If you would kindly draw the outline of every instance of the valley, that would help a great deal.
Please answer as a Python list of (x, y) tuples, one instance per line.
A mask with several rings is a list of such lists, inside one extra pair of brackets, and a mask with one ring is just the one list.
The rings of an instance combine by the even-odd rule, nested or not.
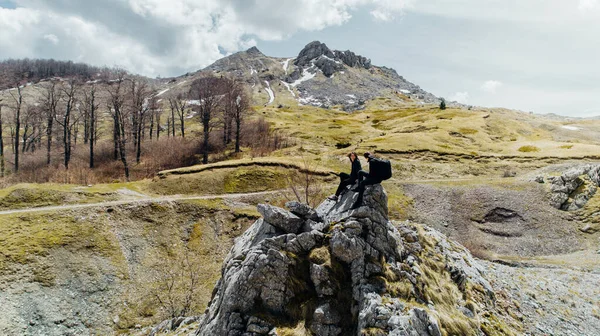
[[(261, 152), (248, 144), (235, 154), (231, 144), (209, 154), (209, 164), (199, 164), (199, 153), (194, 151), (193, 165), (161, 168), (153, 166), (134, 179), (83, 183), (16, 183), (6, 176), (0, 195), (0, 302), (4, 312), (0, 318), (0, 333), (10, 335), (149, 335), (160, 322), (182, 316), (199, 316), (205, 312), (229, 251), (262, 215), (257, 209), (258, 203), (281, 207), (292, 200), (308, 203), (314, 208), (335, 191), (339, 179), (332, 173), (349, 172), (348, 152), (356, 151), (366, 167), (362, 154), (366, 151), (391, 160), (394, 176), (384, 183), (387, 216), (397, 230), (418, 232), (424, 250), (415, 254), (426, 271), (422, 292), (431, 302), (406, 297), (412, 305), (435, 311), (442, 325), (440, 334), (507, 335), (597, 335), (600, 331), (600, 196), (597, 192), (600, 161), (600, 121), (540, 115), (500, 108), (485, 108), (449, 102), (447, 109), (440, 109), (439, 99), (385, 67), (372, 66), (369, 60), (353, 53), (333, 50), (313, 41), (294, 58), (270, 58), (254, 48), (228, 56), (198, 72), (154, 82), (159, 97), (187, 92), (195, 79), (210, 75), (235, 77), (247, 87), (253, 108), (246, 122), (260, 121), (287, 143)], [(456, 253), (478, 264), (473, 265), (493, 288), (494, 303), (457, 316), (457, 305), (473, 300), (488, 303), (476, 288), (461, 289), (467, 300), (458, 295), (448, 270), (438, 264), (449, 258), (445, 253)], [(202, 136), (202, 127), (190, 98), (186, 112), (188, 139)], [(178, 329), (165, 331), (172, 336), (194, 333), (195, 320)], [(311, 335), (299, 324), (279, 335)], [(166, 144), (159, 156), (177, 157), (173, 145)], [(439, 252), (447, 236), (455, 250)], [(133, 168), (144, 169), (154, 159), (151, 155)], [(37, 83), (23, 88), (35, 96)], [(333, 235), (334, 223), (322, 235)], [(395, 279), (401, 293), (406, 283)], [(433, 292), (449, 290), (438, 298)], [(111, 128), (108, 118), (103, 127)]]

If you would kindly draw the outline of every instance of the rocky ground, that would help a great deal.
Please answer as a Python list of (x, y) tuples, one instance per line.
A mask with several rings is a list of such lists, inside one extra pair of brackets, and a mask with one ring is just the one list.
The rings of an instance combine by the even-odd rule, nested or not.
[[(524, 330), (524, 335), (548, 335), (595, 336), (600, 334), (600, 268), (593, 271), (586, 271), (560, 267), (515, 267), (479, 260), (486, 270), (486, 276), (496, 291), (500, 291), (504, 293), (512, 300), (518, 303), (523, 318)], [(600, 254), (595, 256), (600, 259)]]

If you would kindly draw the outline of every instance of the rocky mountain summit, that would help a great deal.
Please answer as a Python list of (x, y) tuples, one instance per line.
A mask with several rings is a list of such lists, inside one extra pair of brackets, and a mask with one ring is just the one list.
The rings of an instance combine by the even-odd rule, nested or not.
[(305, 46), (295, 58), (278, 58), (266, 56), (255, 47), (223, 58), (197, 73), (226, 73), (234, 75), (252, 87), (254, 95), (270, 104), (285, 103), (293, 100), (302, 105), (309, 105), (321, 107), (341, 106), (344, 110), (351, 111), (362, 108), (367, 100), (377, 97), (392, 97), (400, 101), (406, 99), (427, 103), (438, 103), (438, 98), (405, 79), (393, 69), (371, 65), (371, 60), (348, 50), (344, 51), (332, 50), (325, 44), (318, 41), (313, 41)]
[(263, 217), (256, 222), (237, 240), (223, 264), (222, 275), (213, 292), (213, 297), (204, 315), (200, 317), (167, 321), (155, 329), (154, 333), (177, 328), (176, 334), (201, 335), (474, 335), (511, 335), (519, 328), (517, 309), (497, 296), (478, 263), (464, 247), (448, 240), (435, 230), (405, 223), (395, 226), (387, 218), (387, 196), (381, 185), (367, 188), (362, 208), (350, 210), (357, 194), (348, 191), (338, 202), (327, 200), (314, 210), (298, 202), (288, 202), (286, 210), (266, 204), (257, 206)]

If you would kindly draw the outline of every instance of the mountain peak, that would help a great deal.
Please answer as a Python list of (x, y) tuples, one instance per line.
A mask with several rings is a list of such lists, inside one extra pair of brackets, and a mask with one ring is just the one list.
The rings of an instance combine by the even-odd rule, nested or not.
[(252, 47), (246, 50), (246, 53), (251, 54), (264, 56), (264, 54), (255, 46)]

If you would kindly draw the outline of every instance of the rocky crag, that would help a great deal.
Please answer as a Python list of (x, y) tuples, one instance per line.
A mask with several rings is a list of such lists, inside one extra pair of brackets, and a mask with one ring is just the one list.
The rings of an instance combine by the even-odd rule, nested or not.
[(518, 309), (497, 294), (485, 278), (481, 267), (463, 247), (448, 240), (435, 230), (405, 223), (394, 226), (387, 218), (387, 196), (381, 185), (367, 188), (362, 208), (350, 210), (357, 194), (348, 191), (338, 202), (327, 200), (315, 210), (296, 202), (287, 203), (288, 211), (269, 205), (259, 205), (258, 209), (263, 217), (253, 224), (236, 242), (223, 264), (222, 277), (215, 287), (211, 301), (204, 315), (197, 319), (166, 321), (153, 332), (177, 329), (176, 334), (201, 335), (484, 335), (508, 335), (516, 333), (520, 329)]
[(539, 175), (534, 179), (540, 183), (548, 183), (551, 193), (550, 200), (550, 204), (554, 207), (558, 209), (570, 211), (578, 210), (584, 207), (587, 203), (595, 194), (600, 184), (600, 165), (594, 164), (586, 164), (573, 167), (558, 176)]
[(196, 74), (213, 73), (219, 74), (228, 73), (247, 83), (252, 89), (255, 99), (268, 99), (268, 104), (285, 104), (293, 100), (302, 105), (325, 107), (341, 106), (345, 111), (352, 111), (363, 108), (367, 100), (379, 97), (393, 97), (397, 100), (408, 99), (425, 103), (440, 103), (438, 98), (402, 77), (393, 69), (371, 65), (371, 60), (348, 50), (344, 51), (332, 50), (325, 44), (318, 41), (313, 41), (305, 46), (295, 58), (278, 58), (266, 56), (255, 47), (222, 58)]

